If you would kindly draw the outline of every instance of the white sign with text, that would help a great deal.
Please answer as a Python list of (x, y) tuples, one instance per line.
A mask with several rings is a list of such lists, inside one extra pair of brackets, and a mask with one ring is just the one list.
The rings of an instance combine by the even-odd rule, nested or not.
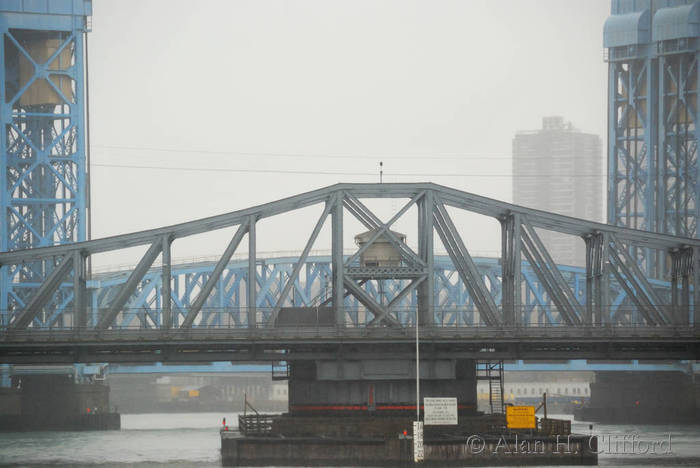
[(424, 400), (424, 425), (458, 425), (457, 398), (449, 397), (426, 397)]

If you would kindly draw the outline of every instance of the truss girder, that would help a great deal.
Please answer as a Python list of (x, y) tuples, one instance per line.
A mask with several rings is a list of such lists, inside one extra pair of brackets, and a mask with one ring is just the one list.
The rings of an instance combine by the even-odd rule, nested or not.
[(144, 276), (155, 260), (161, 252), (162, 246), (160, 242), (154, 241), (129, 276), (127, 280), (121, 287), (114, 298), (110, 303), (97, 325), (96, 328), (101, 329), (105, 329), (109, 328), (117, 315), (121, 312), (125, 305), (139, 285)]
[[(373, 297), (351, 279), (345, 278), (345, 286), (350, 293), (374, 315), (374, 319), (370, 323), (374, 324), (384, 322), (388, 325), (393, 326), (400, 326), (399, 320), (389, 314), (389, 310), (383, 306)], [(380, 300), (381, 302), (381, 298), (376, 298)]]
[[(646, 322), (663, 325), (695, 323), (697, 253), (700, 249), (700, 241), (600, 224), (525, 208), (431, 184), (339, 184), (264, 205), (178, 225), (80, 243), (0, 253), (0, 268), (30, 278), (39, 267), (55, 258), (69, 259), (51, 284), (37, 279), (1, 292), (14, 298), (15, 308), (2, 311), (4, 323), (22, 315), (33, 296), (30, 291), (44, 287), (41, 299), (48, 316), (34, 321), (36, 329), (60, 323), (74, 324), (60, 317), (78, 308), (75, 316), (87, 326), (101, 329), (126, 326), (180, 327), (205, 326), (255, 326), (257, 313), (268, 323), (294, 290), (293, 305), (306, 307), (321, 303), (333, 305), (337, 326), (403, 322), (421, 306), (421, 320), (441, 326), (447, 323), (473, 323), (473, 310), (478, 309), (480, 318), (487, 325), (543, 323), (580, 325), (617, 324), (631, 319), (614, 311), (636, 306)], [(359, 219), (366, 227), (385, 234), (401, 253), (403, 260), (424, 272), (410, 279), (384, 281), (384, 299), (380, 299), (373, 280), (347, 287), (352, 279), (343, 274), (343, 267), (354, 254), (344, 255), (342, 247), (344, 209)], [(271, 266), (258, 261), (253, 225), (261, 219), (322, 203), (326, 205), (300, 258)], [(186, 236), (228, 227), (237, 227), (233, 251), (247, 233), (249, 258), (242, 270), (232, 270), (229, 252), (224, 252), (217, 267), (183, 269), (171, 263), (170, 244)], [(447, 206), (498, 219), (503, 224), (503, 256), (500, 263), (472, 258), (447, 210)], [(150, 246), (134, 271), (100, 278), (101, 290), (75, 295), (83, 283), (96, 284), (85, 277), (82, 264), (94, 254), (141, 245)], [(586, 272), (554, 265), (536, 230), (549, 230), (582, 237), (587, 242), (590, 259)], [(659, 293), (670, 286), (650, 280), (632, 260), (636, 249), (648, 248), (678, 254), (673, 294)], [(410, 208), (419, 210), (418, 254), (393, 235), (389, 226)], [(315, 264), (307, 256), (326, 217), (333, 217), (333, 254), (327, 263)], [(383, 222), (360, 200), (369, 198), (402, 198), (410, 200), (387, 223)], [(454, 266), (446, 268), (432, 254), (432, 232), (437, 232)], [(77, 262), (82, 271), (76, 279), (70, 266)], [(425, 285), (433, 283), (430, 301), (426, 301)], [(162, 254), (163, 266), (151, 268), (154, 260)], [(362, 303), (372, 316), (357, 312)], [(130, 309), (142, 309), (136, 316)], [(624, 291), (634, 291), (635, 299)], [(551, 316), (554, 309), (561, 317)], [(208, 303), (204, 316), (200, 311)]]
[(51, 299), (59, 286), (70, 271), (73, 265), (74, 256), (64, 256), (51, 272), (46, 279), (36, 291), (29, 301), (25, 305), (23, 310), (10, 325), (10, 329), (24, 329), (33, 321), (36, 316), (47, 304)]
[[(434, 273), (436, 288), (435, 326), (477, 325), (471, 318), (474, 308), (469, 292), (456, 271), (449, 257), (437, 256)], [(229, 264), (211, 294), (218, 301), (209, 309), (215, 314), (229, 314), (236, 323), (235, 327), (246, 327), (246, 303), (237, 293), (239, 284), (247, 278), (247, 266), (245, 262), (236, 261)], [(523, 326), (557, 324), (549, 314), (553, 306), (540, 281), (527, 261), (522, 262)], [(174, 287), (184, 281), (200, 284), (208, 278), (217, 264), (213, 262), (208, 264), (174, 265), (172, 270), (174, 315), (174, 327), (178, 324), (196, 298), (198, 289)], [(267, 306), (258, 310), (268, 312), (278, 299), (279, 290), (272, 288), (263, 291), (263, 284), (273, 278), (288, 275), (296, 261), (288, 258), (263, 258), (260, 267), (266, 271), (266, 275), (258, 274), (258, 300)], [(97, 280), (94, 284), (88, 284), (88, 303), (98, 303), (98, 297), (113, 297), (127, 278), (122, 276), (114, 281)], [(495, 278), (500, 282), (501, 268), (497, 259), (475, 258), (475, 262), (482, 276)], [(630, 301), (622, 287), (615, 282), (611, 286), (610, 294), (613, 298), (611, 316), (615, 316), (620, 307)], [(560, 267), (560, 271), (571, 287), (578, 282), (585, 282), (585, 269), (571, 267)], [(158, 316), (162, 313), (151, 299), (146, 297), (141, 303), (132, 298), (129, 306), (141, 311), (146, 310), (159, 321)], [(137, 291), (153, 290), (161, 274), (160, 268), (152, 268), (144, 277)], [(300, 284), (307, 297), (314, 298), (315, 293), (323, 290), (323, 275), (317, 275), (311, 283), (304, 281)], [(329, 272), (331, 264), (330, 257), (308, 257), (305, 268)], [(321, 307), (329, 304), (330, 292), (317, 298), (298, 304), (303, 307)], [(345, 291), (345, 306), (350, 317), (358, 310), (354, 296)], [(376, 303), (380, 302), (378, 289), (365, 284), (366, 280), (357, 283)], [(406, 286), (408, 281), (389, 281), (385, 291), (397, 291)], [(403, 313), (410, 312), (404, 308), (415, 301), (416, 291), (408, 295), (414, 299), (404, 298), (404, 305), (399, 310)], [(652, 286), (657, 290), (668, 290), (670, 284), (655, 281)], [(126, 328), (126, 315), (122, 320), (115, 322), (115, 328)], [(538, 311), (541, 320), (532, 320), (531, 313)], [(348, 326), (361, 326), (363, 322), (353, 320)], [(636, 325), (630, 322), (620, 322), (621, 325)], [(495, 297), (496, 304), (500, 305), (499, 299)], [(224, 298), (222, 303), (217, 298)], [(72, 312), (69, 307), (65, 312)]]
[(217, 263), (212, 273), (208, 278), (197, 297), (192, 304), (180, 328), (190, 328), (202, 307), (209, 297), (210, 294), (237, 248), (248, 229), (248, 222), (240, 226), (227, 246), (222, 256)]
[(346, 208), (361, 222), (369, 229), (378, 231), (367, 243), (369, 244), (379, 238), (381, 232), (402, 255), (404, 259), (411, 261), (416, 265), (425, 266), (425, 262), (411, 249), (396, 236), (388, 227), (415, 203), (423, 194), (421, 193), (411, 198), (411, 200), (389, 223), (385, 224), (360, 201), (350, 193), (346, 193), (344, 203)]
[[(612, 268), (612, 272), (621, 284), (626, 290), (631, 300), (633, 300), (649, 324), (654, 325), (670, 323), (669, 319), (664, 309), (663, 303), (641, 271), (641, 270), (634, 258), (629, 254), (628, 249), (616, 242), (614, 236), (611, 236), (611, 240), (609, 252), (610, 264)], [(634, 293), (630, 294), (632, 290)]]
[(563, 320), (569, 325), (577, 325), (581, 323), (582, 312), (581, 307), (577, 300), (573, 295), (569, 286), (564, 279), (532, 226), (525, 220), (521, 233), (523, 244), (523, 252), (551, 298)]
[(269, 319), (270, 323), (274, 323), (276, 317), (287, 298), (291, 289), (295, 285), (299, 278), (299, 274), (306, 261), (306, 259), (324, 224), (333, 207), (333, 203), (329, 200), (325, 206), (323, 211), (316, 224), (303, 250), (299, 259), (295, 264), (293, 270), (286, 281)]
[(461, 238), (455, 226), (441, 201), (437, 200), (435, 204), (433, 218), (435, 229), (439, 236), (462, 280), (467, 287), (484, 323), (488, 325), (496, 325), (500, 323), (499, 314), (494, 300), (483, 281), (482, 277)]

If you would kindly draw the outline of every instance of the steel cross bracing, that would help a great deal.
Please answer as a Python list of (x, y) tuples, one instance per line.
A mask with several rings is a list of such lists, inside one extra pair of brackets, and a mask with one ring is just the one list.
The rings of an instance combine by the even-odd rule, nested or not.
[[(59, 336), (70, 341), (122, 333), (156, 331), (174, 336), (185, 330), (217, 331), (239, 336), (235, 330), (247, 331), (247, 338), (275, 329), (279, 310), (300, 307), (332, 311), (332, 337), (351, 329), (372, 330), (371, 340), (394, 340), (419, 318), (427, 331), (441, 329), (468, 338), (476, 331), (517, 330), (520, 335), (556, 336), (558, 328), (582, 338), (599, 327), (620, 336), (633, 328), (636, 337), (682, 336), (698, 341), (697, 276), (700, 241), (600, 224), (525, 208), (433, 184), (413, 184), (339, 184), (248, 209), (168, 227), (68, 245), (0, 253), (0, 268), (17, 268), (26, 262), (49, 261), (56, 267), (24, 303), (2, 312), (2, 345), (31, 336)], [(299, 258), (257, 259), (255, 225), (259, 220), (314, 205), (324, 207)], [(388, 271), (366, 270), (356, 262), (358, 254), (343, 254), (343, 217), (351, 215), (376, 233), (369, 243), (383, 235), (401, 252), (402, 263)], [(173, 266), (170, 256), (171, 244), (184, 237), (227, 227), (238, 228), (217, 263)], [(501, 222), (503, 254), (501, 259), (474, 259), (462, 235), (468, 226), (457, 226), (453, 217), (462, 210), (494, 218)], [(84, 266), (90, 255), (142, 245), (149, 247), (134, 270), (87, 280)], [(588, 252), (586, 269), (555, 266), (539, 234), (544, 229), (580, 237)], [(648, 280), (629, 252), (635, 247), (667, 251), (675, 260), (670, 282)], [(401, 242), (388, 228), (413, 207), (418, 211), (418, 252)], [(402, 198), (409, 202), (385, 223), (362, 201), (374, 198)], [(329, 217), (332, 231), (331, 256), (319, 258), (309, 255), (320, 230)], [(248, 243), (248, 261), (242, 263), (230, 260), (245, 238)], [(299, 329), (319, 330), (320, 322), (299, 322)], [(448, 255), (435, 256), (435, 247)], [(152, 267), (158, 257), (162, 266)], [(56, 302), (59, 295), (68, 299)]]
[[(625, 4), (613, 2), (613, 14), (606, 23), (605, 39), (609, 72), (608, 91), (608, 223), (622, 226), (689, 237), (698, 237), (697, 221), (700, 214), (698, 149), (700, 114), (698, 103), (700, 40), (697, 27), (698, 1), (675, 1), (672, 6), (665, 2), (629, 2)], [(632, 248), (631, 252), (643, 269), (661, 279), (667, 275), (671, 263), (662, 251)]]
[[(5, 45), (0, 50), (0, 81), (2, 88), (0, 146), (0, 251), (17, 250), (86, 240), (87, 182), (85, 96), (85, 75), (87, 18), (91, 13), (91, 0), (76, 0), (71, 2), (46, 2), (40, 6), (26, 2), (4, 2), (0, 7), (0, 31)], [(40, 283), (51, 276), (55, 265), (49, 261), (38, 259), (0, 271), (0, 284), (4, 292), (0, 297), (0, 309), (15, 309), (26, 305)], [(56, 308), (65, 307), (72, 299), (64, 287), (50, 298)]]

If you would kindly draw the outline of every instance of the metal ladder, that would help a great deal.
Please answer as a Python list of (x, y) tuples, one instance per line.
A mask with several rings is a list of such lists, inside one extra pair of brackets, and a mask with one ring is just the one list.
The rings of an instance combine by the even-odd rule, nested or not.
[(504, 389), (504, 376), (503, 359), (496, 361), (478, 361), (476, 365), (476, 377), (477, 381), (482, 380), (488, 381), (489, 387), (489, 405), (491, 414), (503, 414), (504, 410), (504, 403), (503, 399)]

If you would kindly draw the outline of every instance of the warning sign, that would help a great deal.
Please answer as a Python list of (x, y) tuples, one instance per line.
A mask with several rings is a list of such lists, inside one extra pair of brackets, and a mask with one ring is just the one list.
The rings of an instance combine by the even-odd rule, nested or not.
[(532, 429), (536, 428), (535, 407), (533, 406), (506, 406), (506, 415), (507, 427), (511, 429)]
[(457, 404), (457, 398), (442, 397), (440, 398), (432, 398), (426, 397), (424, 400), (424, 423), (427, 425), (458, 425)]

